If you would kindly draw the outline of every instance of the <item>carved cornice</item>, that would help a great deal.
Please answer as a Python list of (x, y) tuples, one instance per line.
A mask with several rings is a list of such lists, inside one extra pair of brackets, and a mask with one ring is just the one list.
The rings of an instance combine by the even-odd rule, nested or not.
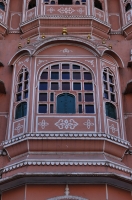
[(13, 138), (9, 140), (3, 141), (3, 143), (2, 143), (5, 148), (12, 145), (28, 139), (28, 140), (33, 139), (65, 139), (88, 139), (86, 140), (92, 139), (105, 140), (113, 142), (119, 145), (123, 146), (127, 148), (130, 146), (130, 142), (127, 141), (112, 135), (103, 133), (61, 133), (57, 132), (59, 133), (26, 133), (20, 136)]

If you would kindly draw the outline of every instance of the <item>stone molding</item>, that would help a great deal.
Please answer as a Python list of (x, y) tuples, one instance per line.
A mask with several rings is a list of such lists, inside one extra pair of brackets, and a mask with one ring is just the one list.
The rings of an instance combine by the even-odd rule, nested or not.
[(129, 174), (132, 174), (132, 170), (129, 168), (125, 166), (124, 166), (114, 163), (107, 161), (78, 161), (74, 160), (76, 161), (71, 160), (67, 161), (63, 160), (59, 161), (61, 160), (54, 161), (56, 160), (51, 161), (53, 160), (48, 161), (50, 160), (45, 161), (47, 160), (41, 161), (43, 160), (38, 161), (37, 159), (37, 161), (33, 160), (25, 160), (27, 161), (22, 161), (5, 167), (5, 168), (2, 169), (2, 173), (6, 173), (25, 166), (100, 166), (109, 167), (117, 170), (122, 171)]
[(130, 142), (127, 141), (112, 135), (103, 133), (61, 133), (57, 132), (59, 133), (26, 133), (20, 136), (16, 137), (13, 138), (9, 140), (3, 141), (3, 143), (2, 143), (4, 147), (10, 146), (19, 142), (24, 141), (22, 140), (33, 139), (65, 139), (93, 139), (104, 140), (104, 139), (115, 143), (117, 144), (128, 148), (130, 146)]
[(48, 199), (46, 200), (87, 200), (89, 199), (81, 198), (82, 197), (67, 195), (69, 196), (61, 196)]
[(77, 20), (82, 19), (87, 19), (85, 20), (89, 19), (94, 20), (110, 28), (112, 26), (104, 21), (102, 21), (94, 16), (89, 16), (91, 15), (87, 16), (82, 16), (84, 15), (80, 16), (71, 16), (73, 15), (69, 16), (65, 16), (59, 15), (52, 16), (46, 15), (48, 16), (44, 15), (37, 15), (39, 16), (35, 16), (35, 17), (25, 21), (20, 24), (20, 28), (21, 27), (28, 24), (28, 23), (33, 22), (36, 20), (43, 19), (79, 19)]

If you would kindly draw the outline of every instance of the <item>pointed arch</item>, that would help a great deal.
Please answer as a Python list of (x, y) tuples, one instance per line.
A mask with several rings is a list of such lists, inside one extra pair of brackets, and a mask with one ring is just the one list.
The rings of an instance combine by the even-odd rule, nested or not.
[(65, 196), (60, 196), (48, 199), (46, 200), (89, 200), (81, 197), (75, 196), (67, 195)]
[(32, 54), (32, 55), (36, 54), (37, 55), (40, 50), (45, 47), (52, 45), (58, 45), (64, 43), (75, 45), (78, 45), (86, 48), (90, 50), (91, 50), (92, 53), (99, 57), (100, 57), (100, 53), (98, 49), (97, 50), (97, 45), (96, 45), (92, 42), (88, 40), (83, 39), (78, 37), (70, 36), (60, 37), (61, 36), (57, 37), (53, 37), (45, 40), (38, 45)]
[(118, 54), (112, 50), (106, 49), (108, 50), (104, 50), (102, 53), (102, 57), (104, 54), (107, 54), (113, 57), (116, 61), (119, 67), (124, 68), (124, 64), (122, 60)]
[(19, 51), (18, 51), (10, 60), (8, 64), (8, 66), (13, 66), (19, 58), (20, 57), (23, 55), (27, 55), (31, 56), (31, 50), (29, 49), (23, 49)]

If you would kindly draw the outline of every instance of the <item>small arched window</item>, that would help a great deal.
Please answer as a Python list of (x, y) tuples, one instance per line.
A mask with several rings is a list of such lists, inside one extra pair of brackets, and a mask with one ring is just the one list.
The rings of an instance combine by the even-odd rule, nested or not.
[(16, 100), (17, 102), (20, 101), (24, 100), (28, 98), (28, 84), (29, 74), (26, 68), (22, 68), (20, 72), (19, 72), (17, 84), (16, 89)]
[(103, 10), (102, 7), (102, 3), (98, 0), (94, 0), (94, 7), (99, 8), (97, 9)]
[(80, 4), (80, 1), (76, 1), (75, 4), (78, 5)]
[(112, 103), (108, 102), (106, 102), (105, 105), (106, 116), (107, 116), (116, 120), (117, 119), (116, 108)]
[(5, 6), (3, 2), (0, 2), (0, 9), (4, 11), (5, 11)]
[(28, 5), (28, 10), (33, 8), (36, 7), (36, 0), (31, 0)]
[(72, 4), (72, 0), (58, 0), (58, 4), (63, 5), (71, 5)]
[(104, 98), (110, 101), (114, 102), (116, 101), (115, 88), (115, 81), (113, 73), (107, 68), (105, 70), (104, 68), (103, 77), (104, 92)]
[(27, 114), (27, 102), (23, 102), (19, 104), (18, 104), (16, 108), (15, 119), (18, 119), (26, 116)]
[(125, 8), (125, 10), (126, 12), (130, 10), (131, 10), (131, 5), (132, 4), (128, 3)]

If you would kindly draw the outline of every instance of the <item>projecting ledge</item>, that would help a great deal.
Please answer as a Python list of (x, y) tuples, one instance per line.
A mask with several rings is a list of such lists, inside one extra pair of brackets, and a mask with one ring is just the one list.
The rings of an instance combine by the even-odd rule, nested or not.
[(124, 94), (131, 94), (132, 92), (132, 80), (130, 80), (127, 84), (126, 88), (125, 89)]
[(6, 94), (6, 90), (4, 82), (0, 80), (0, 93), (5, 94)]

